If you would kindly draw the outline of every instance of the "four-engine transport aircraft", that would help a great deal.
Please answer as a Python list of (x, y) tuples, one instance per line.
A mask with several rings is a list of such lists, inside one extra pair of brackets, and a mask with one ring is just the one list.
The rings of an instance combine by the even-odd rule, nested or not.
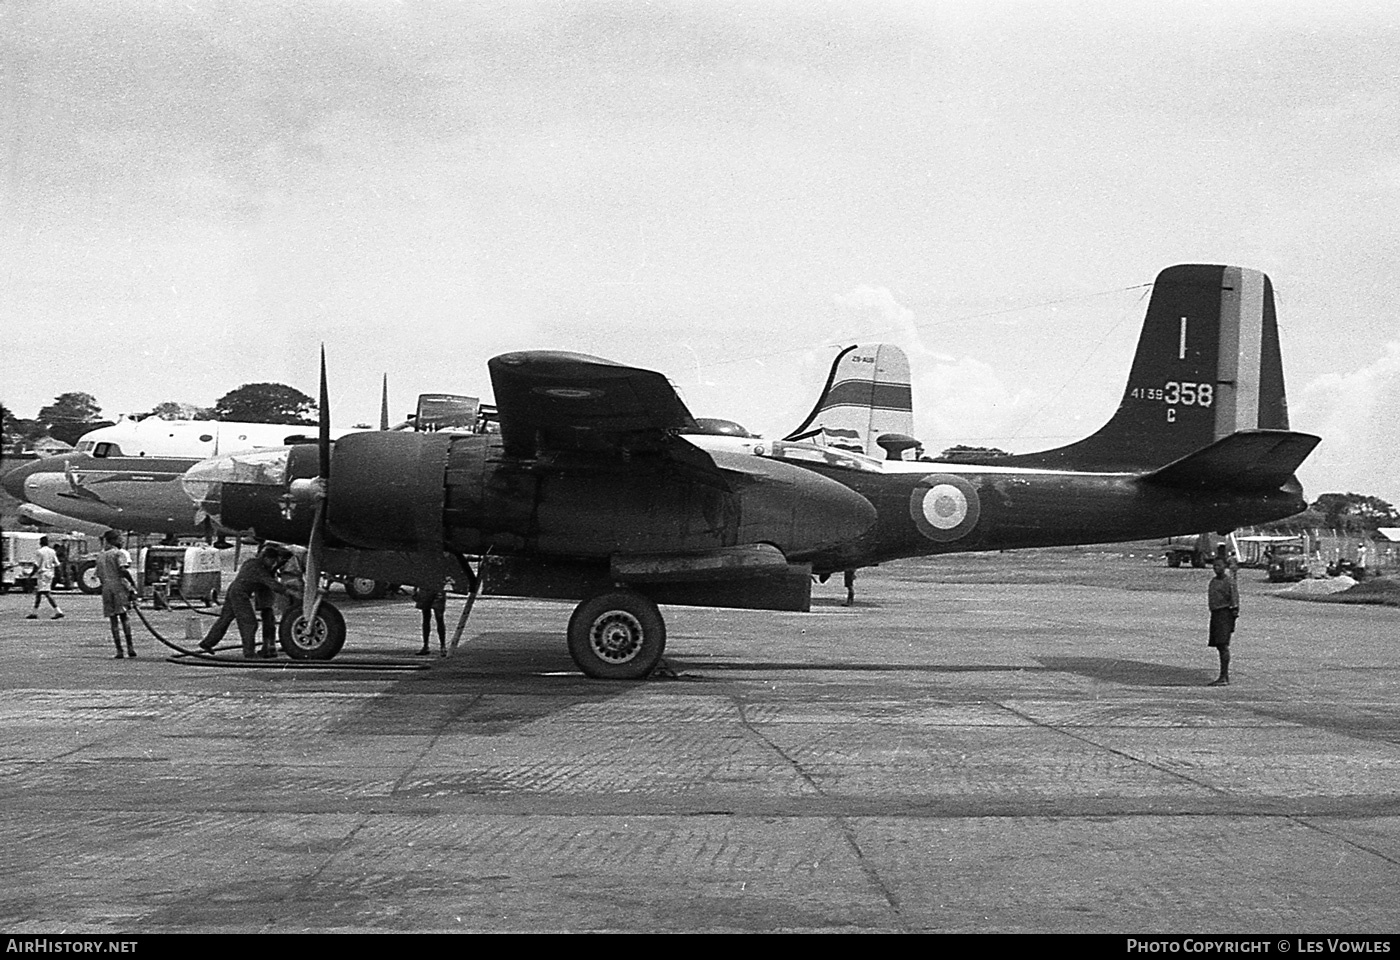
[(182, 536), (204, 536), (212, 531), (184, 493), (180, 481), (187, 469), (208, 457), (253, 449), (283, 446), (314, 433), (315, 427), (278, 424), (185, 420), (129, 419), (85, 433), (71, 453), (41, 459), (10, 469), (3, 478), (4, 489), (24, 504), (39, 509), (22, 511), (38, 521), (66, 525), (65, 518), (127, 531)]
[[(1235, 267), (1184, 264), (1162, 271), (1156, 282), (1123, 400), (1110, 422), (1085, 440), (1045, 452), (1005, 456), (985, 464), (885, 459), (797, 442), (703, 434), (663, 375), (577, 354), (539, 351), (507, 354), (490, 360), (500, 435), (350, 434), (332, 444), (323, 428), (319, 444), (210, 460), (191, 469), (184, 483), (193, 500), (225, 525), (276, 540), (309, 543), (308, 588), (320, 584), (317, 570), (427, 585), (461, 575), (478, 588), (467, 558), (486, 556), (480, 568), (485, 593), (579, 600), (567, 630), (569, 651), (586, 675), (620, 679), (645, 678), (661, 658), (666, 634), (658, 603), (794, 610), (809, 606), (811, 571), (818, 574), (918, 555), (1138, 539), (1188, 530), (1228, 530), (1288, 516), (1306, 506), (1293, 473), (1319, 438), (1289, 431), (1271, 284), (1261, 272)], [(309, 588), (303, 612), (283, 620), (283, 646), (296, 657), (330, 658), (344, 641), (344, 619)]]
[[(84, 434), (70, 453), (26, 463), (4, 473), (3, 488), (22, 503), (17, 512), (34, 522), (71, 529), (81, 525), (186, 537), (208, 536), (217, 532), (195, 508), (180, 483), (186, 470), (209, 457), (315, 440), (316, 426), (203, 420), (165, 420), (157, 417), (127, 418)], [(476, 398), (442, 394), (421, 394), (415, 419), (389, 425), (386, 378), (382, 402), (380, 430), (405, 429), (421, 422), (427, 429), (462, 429), (464, 419), (474, 426), (482, 409)], [(360, 585), (367, 597), (376, 592), (368, 586)], [(349, 432), (343, 429), (331, 432), (333, 437)]]

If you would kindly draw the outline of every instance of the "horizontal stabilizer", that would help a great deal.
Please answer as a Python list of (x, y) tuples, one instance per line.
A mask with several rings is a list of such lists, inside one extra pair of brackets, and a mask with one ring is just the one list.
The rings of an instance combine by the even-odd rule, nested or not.
[(1247, 430), (1234, 433), (1154, 471), (1141, 475), (1140, 480), (1158, 485), (1174, 487), (1208, 487), (1239, 491), (1265, 491), (1277, 489), (1290, 480), (1298, 467), (1320, 441), (1318, 436), (1283, 430)]

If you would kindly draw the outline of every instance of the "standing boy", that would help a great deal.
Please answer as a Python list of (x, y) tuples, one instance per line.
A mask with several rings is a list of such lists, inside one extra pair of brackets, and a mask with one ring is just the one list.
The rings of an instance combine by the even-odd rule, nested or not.
[(131, 559), (129, 553), (121, 547), (121, 535), (115, 530), (108, 530), (103, 535), (104, 550), (99, 554), (96, 565), (97, 574), (102, 586), (103, 612), (108, 618), (112, 636), (116, 649), (115, 659), (123, 659), (120, 628), (125, 637), (127, 655), (134, 659), (137, 655), (133, 644), (128, 615), (131, 599), (139, 592), (130, 571)]
[(1234, 626), (1239, 614), (1239, 595), (1235, 579), (1227, 574), (1225, 559), (1218, 557), (1213, 562), (1214, 576), (1208, 585), (1208, 605), (1210, 613), (1210, 624), (1208, 645), (1217, 649), (1220, 665), (1220, 676), (1208, 685), (1213, 686), (1229, 685), (1230, 644)]

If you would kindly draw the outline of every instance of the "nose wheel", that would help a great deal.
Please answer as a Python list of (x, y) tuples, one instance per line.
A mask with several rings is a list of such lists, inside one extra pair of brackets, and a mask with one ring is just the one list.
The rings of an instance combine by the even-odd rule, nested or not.
[(567, 633), (570, 654), (583, 673), (593, 678), (620, 680), (642, 679), (650, 675), (660, 660), (665, 647), (665, 625), (657, 605), (644, 595), (628, 590), (620, 590), (599, 595), (584, 601), (575, 610), (570, 620)]
[(286, 613), (279, 627), (279, 641), (282, 648), (289, 657), (299, 660), (331, 660), (340, 650), (346, 638), (346, 628), (343, 616), (337, 608), (328, 602), (322, 601), (318, 606), (314, 619), (308, 624), (300, 607)]

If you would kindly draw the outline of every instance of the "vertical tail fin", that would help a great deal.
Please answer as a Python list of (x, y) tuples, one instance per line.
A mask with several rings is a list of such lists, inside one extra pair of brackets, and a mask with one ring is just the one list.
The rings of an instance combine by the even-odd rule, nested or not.
[(884, 458), (885, 453), (876, 441), (887, 434), (909, 435), (914, 431), (908, 358), (901, 348), (892, 344), (862, 344), (844, 348), (834, 360), (824, 389), (808, 418), (784, 439), (803, 440)]
[(1087, 470), (1151, 470), (1168, 464), (1240, 430), (1288, 430), (1288, 418), (1272, 284), (1263, 272), (1242, 267), (1213, 265), (1177, 265), (1161, 271), (1156, 280), (1121, 406), (1107, 424), (1090, 437), (1061, 448), (999, 460), (1002, 464)]

